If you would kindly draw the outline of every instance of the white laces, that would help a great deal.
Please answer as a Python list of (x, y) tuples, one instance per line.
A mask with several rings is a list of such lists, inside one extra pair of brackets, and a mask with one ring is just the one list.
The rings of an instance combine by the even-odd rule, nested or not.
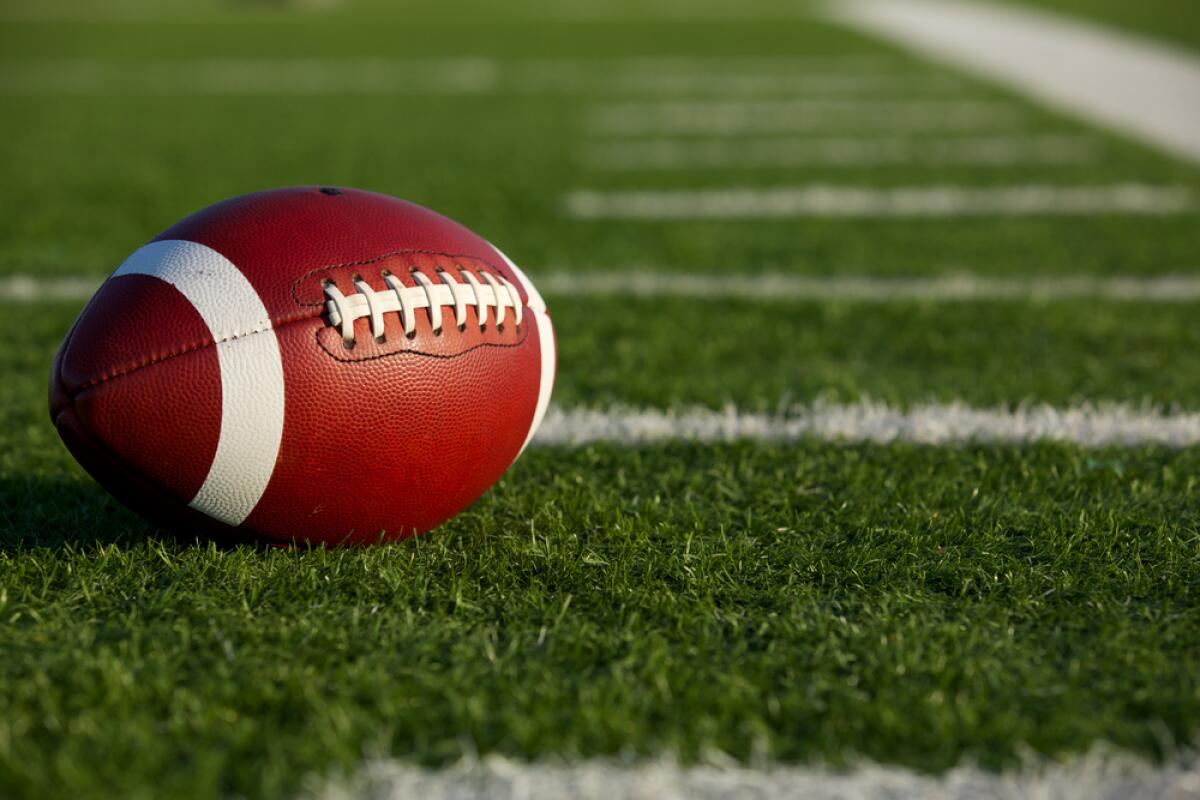
[(516, 326), (522, 323), (523, 309), (519, 294), (515, 286), (503, 277), (481, 271), (483, 282), (469, 270), (459, 268), (458, 272), (464, 281), (456, 281), (448, 270), (437, 269), (439, 283), (435, 283), (418, 269), (411, 273), (415, 286), (407, 287), (393, 274), (385, 272), (381, 275), (388, 289), (375, 290), (361, 277), (354, 277), (355, 293), (348, 296), (342, 293), (332, 281), (323, 282), (327, 313), (331, 325), (338, 327), (346, 346), (353, 346), (355, 339), (354, 324), (357, 319), (369, 318), (371, 332), (377, 341), (383, 341), (385, 328), (384, 314), (399, 312), (406, 336), (415, 337), (417, 310), (426, 308), (434, 334), (440, 334), (443, 326), (443, 306), (453, 307), (456, 326), (461, 330), (466, 324), (468, 306), (475, 306), (477, 320), (481, 330), (486, 327), (489, 308), (494, 310), (494, 321), (497, 326), (503, 326), (507, 317), (507, 309), (512, 308)]

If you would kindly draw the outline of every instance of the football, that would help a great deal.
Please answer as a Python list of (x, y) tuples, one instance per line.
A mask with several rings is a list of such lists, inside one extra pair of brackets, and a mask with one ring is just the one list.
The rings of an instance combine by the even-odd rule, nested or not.
[(556, 370), (554, 334), (544, 301), (519, 268), (494, 246), (454, 221), (415, 204), (377, 193), (334, 187), (298, 187), (259, 192), (220, 202), (182, 220), (133, 253), (99, 288), (63, 341), (53, 363), (50, 391), (51, 418), (68, 449), (94, 478), (120, 500), (159, 527), (275, 543), (367, 544), (426, 532), (466, 508), (496, 482), (529, 442), (547, 408)]

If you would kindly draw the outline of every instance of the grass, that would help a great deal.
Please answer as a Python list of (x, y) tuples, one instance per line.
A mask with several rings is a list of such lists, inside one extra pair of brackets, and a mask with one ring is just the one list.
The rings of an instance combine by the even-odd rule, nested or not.
[[(589, 169), (576, 158), (587, 136), (583, 121), (588, 105), (621, 95), (569, 92), (480, 95), (405, 93), (400, 75), (394, 92), (231, 95), (185, 89), (175, 92), (49, 90), (0, 92), (0, 113), (24, 123), (8, 131), (0, 162), (6, 178), (0, 192), (0, 271), (48, 274), (108, 273), (134, 247), (182, 216), (224, 197), (272, 186), (320, 182), (369, 188), (412, 199), (454, 217), (500, 244), (528, 269), (624, 267), (752, 272), (770, 268), (815, 274), (1062, 273), (1160, 274), (1194, 269), (1196, 216), (897, 220), (808, 220), (673, 222), (583, 222), (563, 218), (562, 197), (569, 189), (676, 188), (817, 184), (890, 185), (984, 185), (1145, 183), (1200, 188), (1200, 172), (1188, 166), (968, 80), (959, 98), (1010, 103), (1021, 116), (1013, 133), (1052, 132), (1090, 135), (1100, 143), (1099, 161), (1077, 165), (972, 169), (915, 165), (850, 169), (835, 167), (607, 173)], [(122, 56), (104, 51), (102, 62), (133, 77), (156, 76), (169, 51), (178, 59), (200, 40), (213, 42), (205, 56), (250, 58), (238, 45), (241, 28), (231, 24), (203, 38), (188, 27), (158, 23), (147, 32), (129, 23), (114, 31), (87, 24), (77, 34), (43, 23), (12, 31), (18, 53), (33, 47), (42, 60), (93, 58), (88, 47), (124, 47)], [(361, 24), (310, 21), (258, 51), (257, 58), (324, 58), (337, 70), (335, 56), (406, 58), (419, 65), (423, 55), (497, 58), (501, 77), (516, 68), (493, 33), (467, 26), (481, 41), (449, 52), (385, 47), (394, 31), (387, 25), (370, 26), (361, 49), (330, 51)], [(745, 40), (764, 42), (754, 56), (818, 57), (829, 52), (874, 54), (881, 74), (937, 75), (929, 67), (821, 24), (782, 23), (790, 40), (768, 23), (745, 27)], [(527, 59), (573, 57), (595, 65), (584, 73), (602, 79), (621, 55), (663, 54), (628, 41), (645, 23), (596, 30), (577, 25), (521, 54)], [(694, 52), (708, 58), (723, 53), (709, 24), (689, 33)], [(21, 84), (39, 71), (13, 54), (0, 64), (0, 75)], [(318, 35), (324, 44), (310, 52), (300, 45)], [(610, 49), (594, 53), (593, 37)], [(887, 128), (857, 134), (891, 135)], [(612, 52), (614, 37), (627, 49)], [(835, 127), (823, 135), (852, 133)]]
[[(235, 550), (157, 534), (115, 504), (72, 463), (45, 417), (47, 365), (78, 304), (0, 305), (0, 653), (0, 797), (291, 798), (305, 782), (380, 755), (439, 765), (476, 751), (533, 759), (609, 754), (701, 760), (717, 749), (744, 762), (850, 763), (862, 757), (936, 772), (969, 759), (1003, 769), (1029, 749), (1055, 757), (1088, 750), (1099, 740), (1157, 758), (1194, 742), (1200, 723), (1200, 450), (872, 446), (815, 443), (532, 449), (480, 503), (427, 538), (363, 552)], [(631, 56), (747, 57), (747, 72), (779, 70), (761, 58), (865, 57), (878, 74), (947, 77), (941, 69), (775, 5), (706, 6), (687, 19), (659, 3), (613, 5), (606, 20), (579, 21), (597, 8), (527, 2), (452, 23), (431, 3), (400, 19), (374, 2), (299, 13), (273, 3), (60, 5), (0, 0), (0, 112), (10, 124), (0, 156), (0, 274), (103, 275), (160, 228), (217, 198), (273, 185), (328, 181), (392, 192), (445, 211), (498, 243), (530, 271), (608, 269), (832, 275), (1191, 275), (1198, 267), (1195, 213), (1164, 217), (599, 223), (565, 219), (560, 199), (568, 190), (827, 183), (860, 185), (1149, 183), (1200, 188), (1197, 169), (962, 76), (951, 97), (1014, 105), (1015, 133), (1056, 132), (1092, 137), (1102, 157), (1085, 165), (752, 169), (608, 173), (580, 162), (589, 105), (648, 96), (602, 88), (530, 92), (513, 77), (537, 58), (601, 81)], [(556, 401), (566, 406), (734, 404), (759, 410), (812, 399), (959, 400), (981, 405), (1112, 400), (1200, 408), (1196, 303), (1039, 302), (899, 303), (721, 302), (550, 297), (561, 355)], [(328, 67), (373, 57), (428, 64), (439, 58), (484, 58), (498, 69), (497, 92), (459, 94), (407, 86), (360, 92), (265, 91), (240, 95), (153, 82), (205, 59), (312, 59)], [(92, 60), (113, 82), (96, 90), (46, 82), (67, 60)]]
[[(476, 750), (525, 757), (676, 753), (690, 760), (716, 749), (739, 758), (828, 761), (865, 757), (937, 771), (967, 758), (1000, 768), (1028, 747), (1053, 756), (1085, 750), (1098, 739), (1157, 756), (1169, 742), (1187, 743), (1200, 718), (1198, 451), (873, 447), (815, 444), (533, 450), (482, 503), (424, 540), (370, 551), (297, 553), (235, 549), (157, 537), (80, 474), (44, 422), (44, 366), (75, 307), (7, 307), (0, 431), (0, 793), (18, 796), (150, 797), (289, 796), (305, 778), (382, 754), (439, 764)], [(642, 319), (587, 300), (554, 303), (563, 364), (559, 401), (665, 404), (770, 398), (775, 391), (875, 388), (904, 403), (929, 385), (975, 400), (1122, 396), (1127, 387), (1176, 398), (1194, 406), (1193, 347), (1180, 337), (1192, 307), (1113, 305), (1083, 317), (1073, 303), (1051, 304), (1032, 317), (1018, 304), (843, 306), (733, 304), (715, 325), (711, 312), (673, 302)], [(1105, 340), (1124, 361), (1088, 356)], [(609, 366), (587, 360), (604, 342)]]
[(57, 479), (7, 479), (0, 490), (5, 528), (0, 561), (0, 784), (8, 795), (126, 797), (285, 796), (308, 771), (352, 765), (366, 754), (395, 754), (437, 764), (474, 750), (524, 756), (675, 752), (690, 760), (714, 748), (732, 755), (841, 762), (851, 741), (857, 754), (933, 770), (970, 756), (992, 767), (1011, 763), (1023, 746), (1055, 755), (1083, 749), (1098, 738), (1153, 755), (1170, 741), (1186, 741), (1200, 720), (1200, 547), (1197, 452), (812, 446), (535, 450), (483, 502), (434, 535), (411, 544), (356, 552), (264, 552), (158, 540), (88, 483), (69, 473)]
[(1170, 42), (1192, 51), (1200, 50), (1200, 15), (1195, 6), (1186, 0), (1151, 0), (1132, 5), (1121, 0), (1017, 0), (1022, 3), (1038, 6), (1082, 18), (1091, 19), (1118, 30), (1137, 32), (1149, 38)]
[[(556, 329), (560, 369), (553, 398), (566, 407), (626, 405), (658, 408), (688, 405), (774, 410), (782, 403), (866, 398), (904, 406), (930, 401), (960, 401), (985, 406), (1040, 402), (1063, 406), (1086, 401), (1142, 403), (1191, 409), (1200, 406), (1200, 331), (1193, 323), (1200, 303), (1159, 304), (1100, 301), (919, 303), (853, 303), (724, 301), (716, 303), (684, 299), (567, 298), (548, 297)], [(9, 396), (27, 425), (44, 427), (46, 373), (56, 345), (77, 314), (77, 304), (8, 307), (0, 319), (0, 337), (15, 344), (16, 351), (0, 358), (18, 382), (0, 388), (0, 397)]]

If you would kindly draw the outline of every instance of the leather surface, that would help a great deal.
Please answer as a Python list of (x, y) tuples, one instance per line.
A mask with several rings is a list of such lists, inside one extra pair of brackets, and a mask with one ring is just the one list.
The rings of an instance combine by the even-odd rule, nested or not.
[[(455, 265), (503, 276), (525, 292), (502, 258), (482, 239), (456, 223), (421, 207), (381, 195), (351, 190), (329, 195), (311, 187), (256, 193), (217, 204), (186, 219), (155, 238), (197, 241), (231, 260), (251, 283), (268, 311), (274, 330), (247, 335), (277, 337), (286, 387), (284, 427), (274, 471), (259, 502), (237, 531), (278, 542), (366, 543), (424, 532), (465, 508), (495, 482), (517, 456), (532, 423), (541, 380), (539, 331), (528, 312), (524, 324), (479, 327), (471, 307), (464, 331), (453, 325), (453, 307), (442, 307), (447, 320), (440, 335), (433, 334), (426, 310), (420, 310), (415, 338), (405, 337), (398, 314), (387, 314), (385, 342), (374, 341), (366, 319), (356, 322), (356, 345), (349, 350), (325, 317), (320, 280), (330, 278), (349, 295), (356, 274), (381, 291), (384, 268), (410, 286), (413, 267), (437, 281), (436, 269)], [(51, 388), (51, 410), (65, 442), (88, 471), (122, 500), (155, 521), (208, 529), (187, 507), (217, 449), (221, 416), (221, 377), (214, 344), (195, 311), (171, 285), (136, 274), (109, 280), (88, 306), (57, 356)]]
[[(462, 330), (456, 325), (453, 306), (442, 306), (443, 326), (440, 334), (434, 333), (430, 315), (422, 308), (416, 312), (416, 333), (411, 339), (404, 334), (400, 314), (387, 314), (384, 340), (379, 341), (371, 334), (369, 318), (355, 321), (355, 343), (350, 347), (346, 346), (339, 331), (327, 325), (317, 334), (320, 347), (335, 359), (346, 361), (368, 360), (398, 352), (419, 353), (439, 357), (452, 357), (478, 347), (509, 348), (523, 345), (532, 325), (527, 314), (522, 318), (527, 324), (518, 326), (510, 308), (503, 325), (495, 325), (495, 310), (488, 311), (482, 328), (474, 305), (468, 304)], [(388, 290), (383, 275), (389, 272), (408, 288), (419, 285), (411, 274), (419, 269), (432, 283), (441, 283), (437, 269), (445, 270), (459, 283), (465, 282), (458, 274), (458, 268), (470, 270), (482, 284), (482, 273), (502, 274), (489, 264), (478, 259), (417, 252), (400, 254), (364, 264), (324, 268), (304, 277), (297, 285), (295, 294), (302, 303), (318, 308), (324, 308), (322, 281), (330, 280), (347, 296), (355, 293), (354, 277), (360, 277), (376, 291)]]

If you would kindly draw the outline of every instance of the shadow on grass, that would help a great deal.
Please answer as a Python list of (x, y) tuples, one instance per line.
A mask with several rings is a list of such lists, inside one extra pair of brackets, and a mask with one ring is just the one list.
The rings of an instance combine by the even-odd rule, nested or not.
[(139, 517), (127, 510), (97, 484), (86, 478), (65, 476), (57, 478), (39, 477), (22, 478), (0, 477), (0, 551), (12, 551), (43, 547), (83, 546), (114, 543), (131, 544), (153, 539), (179, 541), (169, 534), (156, 531)]
[(85, 477), (0, 477), (0, 552), (12, 552), (44, 547), (56, 548), (119, 544), (128, 546), (149, 541), (161, 542), (180, 547), (215, 545), (218, 549), (225, 550), (247, 547), (264, 550), (280, 549), (302, 551), (311, 549), (303, 544), (293, 547), (272, 544), (247, 535), (183, 528), (178, 530), (156, 526), (123, 506), (119, 501), (93, 481)]

